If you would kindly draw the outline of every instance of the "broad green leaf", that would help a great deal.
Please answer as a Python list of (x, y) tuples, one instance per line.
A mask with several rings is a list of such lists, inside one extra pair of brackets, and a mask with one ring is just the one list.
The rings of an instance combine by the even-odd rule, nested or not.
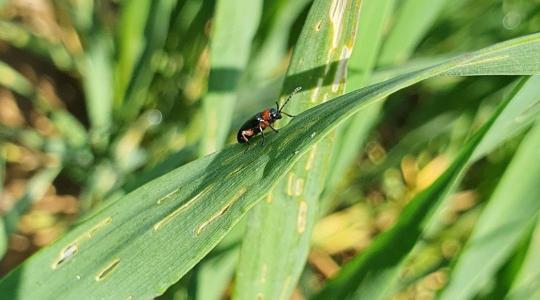
[[(309, 152), (299, 159), (295, 165), (271, 191), (265, 201), (260, 202), (249, 215), (246, 233), (242, 244), (241, 257), (237, 272), (235, 290), (233, 298), (240, 299), (264, 298), (269, 299), (289, 299), (305, 265), (309, 249), (312, 229), (317, 215), (319, 196), (323, 189), (332, 148), (333, 135), (318, 142)], [(292, 57), (284, 84), (285, 92), (304, 86), (316, 86), (312, 91), (295, 95), (283, 110), (294, 115), (344, 93), (347, 63), (353, 49), (359, 16), (361, 1), (355, 0), (331, 1), (317, 0), (312, 5)], [(301, 73), (315, 69), (321, 65), (325, 67), (302, 79)]]
[[(277, 134), (268, 134), (266, 146), (262, 147), (259, 139), (247, 152), (242, 145), (234, 145), (185, 165), (147, 184), (102, 208), (54, 243), (38, 252), (0, 281), (0, 293), (7, 298), (34, 299), (69, 299), (91, 294), (94, 298), (150, 298), (162, 293), (201, 260), (254, 205), (267, 194), (270, 190), (314, 144), (321, 140), (338, 125), (369, 103), (378, 101), (403, 88), (423, 80), (454, 70), (458, 70), (480, 57), (490, 64), (493, 75), (507, 72), (508, 62), (519, 58), (528, 60), (521, 67), (524, 74), (540, 73), (540, 34), (534, 34), (502, 43), (485, 49), (451, 59), (442, 64), (396, 77), (392, 79), (333, 99), (308, 110), (295, 118)], [(505, 55), (506, 59), (487, 61), (490, 57)], [(475, 69), (469, 69), (468, 75), (475, 75)]]
[(214, 152), (222, 148), (229, 133), (234, 107), (236, 102), (238, 82), (243, 71), (247, 64), (250, 53), (252, 40), (259, 22), (262, 6), (262, 0), (218, 0), (216, 6), (215, 21), (210, 48), (211, 69), (208, 84), (208, 92), (203, 101), (204, 124), (203, 137), (201, 143), (200, 154), (203, 155)]
[[(536, 223), (527, 254), (520, 270), (514, 281), (507, 298), (512, 300), (529, 299), (536, 299), (540, 298), (540, 218), (536, 217)], [(534, 130), (538, 131), (538, 124)]]
[(466, 170), (473, 154), (488, 131), (492, 129), (493, 124), (501, 117), (501, 113), (507, 108), (513, 97), (521, 88), (522, 83), (514, 89), (514, 93), (503, 103), (499, 109), (483, 127), (464, 145), (454, 161), (448, 168), (433, 184), (413, 198), (401, 214), (395, 225), (376, 239), (373, 243), (342, 268), (336, 277), (330, 280), (327, 284), (314, 298), (319, 299), (385, 299), (394, 291), (400, 271), (409, 254), (421, 236), (425, 228), (431, 221), (433, 214), (459, 181)]
[(437, 64), (441, 63), (445, 61), (452, 56), (447, 54), (448, 55), (444, 55), (432, 57), (426, 57), (412, 58), (405, 63), (390, 67), (382, 67), (375, 70), (375, 71), (369, 79), (369, 84), (373, 84), (384, 81), (404, 73), (406, 73), (418, 70)]
[[(540, 210), (540, 189), (537, 188), (540, 181), (540, 164), (530, 163), (538, 158), (538, 150), (540, 146), (540, 126), (537, 125), (524, 139), (500, 181), (496, 189), (475, 226), (474, 231), (466, 245), (451, 273), (449, 284), (442, 293), (441, 299), (472, 299), (483, 285), (494, 276), (500, 266), (506, 261), (528, 229), (528, 225), (537, 217)], [(536, 96), (534, 102), (538, 103), (540, 97)], [(510, 118), (507, 122), (513, 122)], [(533, 86), (538, 89), (538, 85)]]
[(180, 166), (194, 159), (195, 147), (187, 147), (175, 153), (174, 153), (169, 156), (164, 160), (158, 164), (154, 166), (139, 173), (136, 173), (134, 177), (125, 183), (122, 189), (126, 192), (130, 192), (148, 182), (171, 171)]

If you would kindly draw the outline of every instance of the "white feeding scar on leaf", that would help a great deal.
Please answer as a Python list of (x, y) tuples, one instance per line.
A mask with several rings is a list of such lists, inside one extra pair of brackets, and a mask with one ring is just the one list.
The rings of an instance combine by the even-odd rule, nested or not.
[(300, 234), (304, 233), (306, 226), (307, 208), (308, 210), (307, 202), (303, 200), (299, 203), (297, 222), (297, 230)]
[[(317, 150), (317, 146), (314, 146), (310, 152), (305, 166), (305, 170), (307, 171), (311, 170), (314, 164), (316, 157)], [(315, 134), (313, 132), (312, 136), (313, 138)]]
[(347, 63), (352, 53), (352, 48), (345, 46), (342, 49), (342, 50), (335, 74), (334, 75), (334, 79), (332, 85), (332, 92), (336, 93), (337, 92), (339, 91), (340, 85), (345, 86), (341, 83), (344, 83), (346, 79), (347, 73)]
[(222, 216), (236, 201), (248, 190), (245, 188), (241, 188), (226, 204), (223, 208), (222, 208), (215, 214), (211, 216), (208, 220), (204, 222), (198, 227), (196, 231), (196, 235), (200, 235), (205, 228), (219, 217)]
[(509, 59), (509, 55), (502, 55), (500, 56), (490, 57), (483, 59), (478, 60), (474, 60), (465, 64), (462, 66), (459, 67), (467, 66), (476, 65), (486, 64), (497, 61)]
[(332, 42), (333, 48), (337, 48), (339, 38), (341, 34), (342, 26), (342, 20), (345, 12), (346, 0), (333, 0), (331, 5), (330, 12), (330, 16), (332, 32)]
[(67, 261), (73, 257), (78, 251), (81, 243), (86, 240), (90, 240), (96, 233), (100, 229), (106, 225), (110, 224), (112, 221), (112, 217), (107, 217), (99, 222), (95, 225), (89, 230), (79, 236), (72, 242), (67, 245), (60, 253), (57, 258), (53, 263), (51, 267), (54, 270), (58, 268), (61, 264)]
[(211, 186), (209, 185), (191, 199), (182, 205), (153, 226), (155, 232), (156, 231), (157, 231), (167, 224), (169, 223), (182, 212), (189, 208), (190, 207), (211, 189)]
[(118, 265), (120, 261), (119, 259), (116, 259), (113, 261), (108, 265), (100, 272), (96, 275), (95, 280), (98, 281), (99, 281), (103, 280), (103, 278), (112, 272)]
[(179, 193), (180, 189), (181, 188), (178, 188), (173, 191), (169, 193), (163, 197), (158, 200), (157, 203), (158, 205), (161, 204), (167, 200), (171, 199), (174, 195)]

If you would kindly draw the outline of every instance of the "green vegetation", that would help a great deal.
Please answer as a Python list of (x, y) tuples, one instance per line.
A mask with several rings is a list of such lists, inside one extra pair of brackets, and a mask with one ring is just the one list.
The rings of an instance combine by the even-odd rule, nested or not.
[[(16, 0), (0, 2), (0, 169), (2, 212), (0, 236), (1, 265), (0, 294), (8, 299), (145, 299), (157, 297), (164, 299), (474, 299), (532, 299), (539, 295), (540, 165), (536, 163), (540, 144), (540, 32), (540, 1), (290, 0), (43, 1), (35, 8)], [(250, 147), (236, 144), (236, 129), (253, 114), (282, 100), (297, 87), (303, 88), (284, 109), (297, 117), (277, 121), (278, 134), (268, 129), (264, 146), (261, 137), (252, 138)]]

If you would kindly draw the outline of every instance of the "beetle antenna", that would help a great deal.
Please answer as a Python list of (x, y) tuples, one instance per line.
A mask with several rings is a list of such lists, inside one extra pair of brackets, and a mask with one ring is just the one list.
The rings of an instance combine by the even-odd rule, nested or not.
[(289, 93), (289, 95), (286, 99), (283, 105), (277, 110), (281, 113), (282, 110), (291, 98), (298, 92), (303, 88), (301, 87), (296, 87), (290, 95)]

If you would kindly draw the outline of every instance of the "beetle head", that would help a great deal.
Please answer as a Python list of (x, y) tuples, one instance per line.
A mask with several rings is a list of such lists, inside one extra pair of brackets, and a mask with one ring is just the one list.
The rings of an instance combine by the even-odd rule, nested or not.
[(272, 119), (281, 119), (282, 117), (280, 111), (274, 108), (270, 108), (270, 115)]

